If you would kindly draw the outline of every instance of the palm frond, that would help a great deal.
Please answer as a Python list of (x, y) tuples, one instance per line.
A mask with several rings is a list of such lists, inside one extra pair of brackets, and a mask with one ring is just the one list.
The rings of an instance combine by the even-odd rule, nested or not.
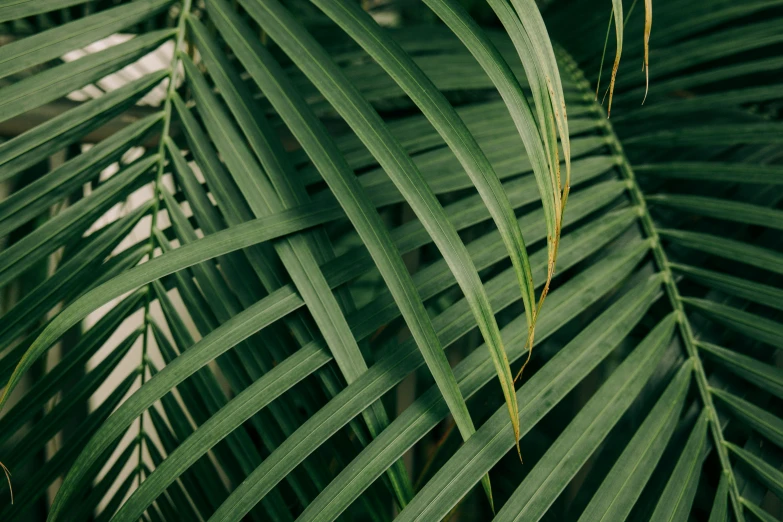
[[(115, 2), (0, 1), (0, 22), (9, 42), (0, 48), (0, 127), (43, 113), (45, 120), (0, 143), (0, 199), (1, 380), (0, 459), (14, 474), (15, 503), (0, 506), (1, 520), (161, 520), (440, 520), (457, 511), (466, 519), (530, 520), (775, 519), (783, 490), (781, 463), (783, 381), (774, 348), (783, 348), (781, 218), (780, 2), (655, 3), (655, 33), (650, 33), (651, 2), (637, 10), (612, 2), (617, 37), (609, 100), (613, 119), (594, 96), (609, 4), (553, 2), (542, 16), (532, 0), (488, 0), (481, 11), (452, 0), (425, 0), (426, 25), (383, 26), (384, 12), (405, 13), (399, 6), (325, 2), (143, 0)], [(152, 56), (164, 64), (147, 70)]]

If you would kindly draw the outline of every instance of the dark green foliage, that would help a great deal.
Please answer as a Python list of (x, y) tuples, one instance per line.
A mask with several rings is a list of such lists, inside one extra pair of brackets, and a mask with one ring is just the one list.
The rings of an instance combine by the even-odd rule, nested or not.
[[(13, 472), (14, 505), (4, 484), (0, 520), (234, 521), (428, 520), (777, 520), (783, 513), (783, 375), (776, 349), (783, 348), (783, 192), (782, 2), (654, 1), (648, 54), (644, 36), (651, 2), (597, 2), (512, 0), (396, 2), (229, 0), (0, 0), (0, 287), (1, 461)], [(75, 59), (69, 54), (118, 33), (130, 35)], [(117, 87), (104, 78), (130, 65), (136, 71)], [(600, 100), (611, 80), (611, 120)]]

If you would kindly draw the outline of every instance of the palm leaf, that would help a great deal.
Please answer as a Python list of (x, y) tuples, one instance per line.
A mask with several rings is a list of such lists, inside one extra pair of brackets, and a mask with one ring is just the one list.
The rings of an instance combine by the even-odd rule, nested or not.
[[(150, 520), (439, 520), (458, 512), (463, 519), (517, 520), (774, 519), (783, 484), (777, 450), (783, 443), (783, 381), (774, 349), (781, 348), (781, 187), (780, 2), (656, 4), (656, 31), (650, 40), (651, 2), (641, 11), (612, 2), (617, 39), (608, 114), (593, 97), (606, 24), (605, 4), (552, 1), (542, 15), (532, 1), (373, 3), (154, 0), (77, 2), (0, 1), (4, 45), (0, 49), (0, 132), (9, 139), (0, 144), (0, 217), (1, 361), (0, 460), (12, 470), (16, 503), (0, 506), (2, 520)], [(516, 390), (511, 366), (527, 368)], [(645, 76), (624, 66), (641, 63)]]

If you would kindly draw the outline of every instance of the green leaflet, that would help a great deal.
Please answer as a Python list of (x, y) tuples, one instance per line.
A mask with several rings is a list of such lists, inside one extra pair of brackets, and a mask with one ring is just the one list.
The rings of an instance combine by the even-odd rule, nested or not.
[(164, 70), (146, 75), (96, 99), (82, 104), (33, 128), (28, 131), (0, 144), (0, 181), (4, 181), (16, 176), (25, 169), (40, 161), (40, 157), (47, 156), (79, 139), (125, 111), (128, 107), (136, 102), (167, 76), (168, 71)]
[[(412, 343), (408, 342), (400, 346), (386, 358), (375, 364), (362, 380), (362, 385), (369, 388), (368, 393), (357, 393), (352, 390), (344, 391), (340, 401), (331, 401), (300, 429), (297, 436), (287, 440), (284, 453), (282, 448), (256, 469), (250, 479), (234, 492), (212, 518), (216, 520), (237, 520), (249, 509), (275, 484), (280, 481), (286, 472), (294, 466), (320, 443), (323, 435), (329, 435), (346, 421), (336, 414), (346, 411), (350, 416), (354, 416), (365, 407), (366, 402), (387, 390), (402, 379), (422, 363)], [(469, 306), (463, 301), (459, 310), (450, 309), (437, 318), (436, 325), (444, 328), (439, 332), (446, 347), (470, 329), (465, 323), (470, 313)], [(509, 297), (508, 278), (495, 280), (496, 285), (492, 285), (493, 299), (506, 299), (506, 306), (518, 296)], [(638, 261), (638, 256), (647, 249), (645, 244), (640, 247), (624, 253), (630, 257), (624, 260), (634, 266)], [(513, 447), (515, 442), (512, 437), (504, 438), (512, 429), (510, 420), (503, 414), (506, 422), (503, 441), (507, 450)], [(485, 469), (471, 485), (480, 480), (486, 473)], [(484, 372), (489, 369), (485, 359)], [(416, 502), (416, 496), (413, 501), (403, 512)], [(495, 417), (500, 416), (503, 411), (502, 407)], [(486, 353), (482, 350), (474, 353), (481, 354)], [(475, 436), (465, 443), (470, 444)], [(525, 346), (516, 344), (521, 350)], [(520, 326), (518, 321), (513, 327)]]
[(651, 519), (656, 520), (668, 521), (681, 520), (688, 515), (695, 495), (700, 475), (700, 469), (707, 452), (710, 443), (707, 437), (708, 416), (707, 411), (703, 410), (691, 432), (668, 482), (659, 499)]
[(603, 482), (580, 517), (581, 522), (600, 522), (626, 519), (660, 459), (675, 429), (686, 398), (692, 370), (692, 363), (685, 362), (660, 397), (656, 404), (605, 478)]
[[(221, 501), (227, 493), (226, 487), (221, 481), (217, 480), (217, 470), (213, 462), (203, 459), (194, 465), (192, 470), (183, 475), (183, 482), (187, 484), (190, 490), (195, 492), (196, 496), (200, 497), (197, 506), (205, 513), (211, 512)], [(162, 449), (167, 454), (173, 451), (179, 444), (179, 440), (160, 412), (156, 408), (151, 408), (148, 413), (150, 417), (151, 423), (159, 437)], [(173, 417), (172, 422), (177, 424), (180, 428), (181, 415), (170, 409), (164, 413)], [(144, 479), (150, 475), (149, 470), (145, 470)], [(205, 506), (201, 507), (202, 502)]]
[[(282, 360), (288, 352), (282, 343), (276, 343), (278, 336), (276, 331), (270, 331), (258, 341), (264, 343), (270, 354), (254, 349), (249, 340), (240, 344), (237, 349), (219, 358), (217, 363), (233, 390), (242, 390), (261, 375), (269, 371), (274, 365), (273, 359)], [(177, 289), (183, 299), (201, 334), (205, 335), (218, 326), (218, 321), (209, 311), (226, 312), (219, 309), (220, 300), (206, 301), (188, 275), (178, 271), (174, 276)], [(300, 421), (292, 415), (293, 405), (276, 403), (270, 406), (270, 416), (262, 415), (253, 417), (252, 421), (264, 444), (270, 451), (278, 446)], [(255, 279), (252, 268), (233, 263), (242, 259), (238, 252), (217, 258), (222, 268), (222, 274), (232, 283), (242, 287), (243, 292), (235, 292), (244, 306), (252, 305), (263, 293), (259, 286), (249, 297), (246, 292), (254, 290), (249, 283)], [(215, 212), (209, 201), (199, 203), (201, 199), (193, 196), (204, 189), (198, 185), (188, 167), (190, 179), (184, 175), (180, 176), (187, 189), (189, 201), (197, 217), (204, 221), (203, 230), (208, 233), (214, 233), (216, 224), (212, 219), (205, 220), (205, 205), (209, 205), (210, 212)], [(175, 336), (175, 342), (181, 347), (190, 347), (194, 342), (181, 319), (173, 308), (168, 307), (167, 321)], [(307, 497), (300, 478), (292, 474), (288, 478), (296, 494), (304, 502)], [(304, 469), (314, 477), (317, 486), (320, 475), (318, 467), (308, 463)], [(212, 386), (219, 389), (220, 385), (206, 368), (198, 373), (211, 378)], [(157, 233), (159, 244), (165, 245), (164, 252), (172, 250), (166, 241)], [(222, 395), (211, 411), (215, 411), (226, 401)], [(172, 162), (178, 163), (175, 150)], [(155, 282), (154, 286), (159, 290), (160, 284)], [(210, 416), (204, 414), (202, 422)], [(302, 397), (300, 401), (305, 402), (309, 399)], [(168, 298), (163, 298), (162, 302), (168, 303)]]
[[(780, 67), (783, 62), (779, 56), (764, 59), (744, 61), (740, 63), (723, 66), (674, 77), (670, 79), (656, 80), (656, 89), (662, 92), (670, 92), (677, 89), (688, 89), (730, 78), (734, 78), (751, 73), (775, 70)], [(641, 95), (641, 88), (629, 91), (629, 95)], [(697, 98), (696, 104), (700, 103)]]
[(95, 279), (92, 270), (101, 265), (103, 258), (113, 250), (151, 209), (151, 203), (142, 206), (96, 233), (97, 237), (88, 242), (64, 263), (46, 280), (26, 295), (2, 316), (2, 327), (0, 327), (0, 344), (4, 345), (11, 342), (25, 329), (29, 327), (46, 312), (52, 308), (52, 302), (59, 302), (62, 298), (75, 290), (80, 291), (98, 283)]
[(718, 290), (724, 293), (775, 308), (783, 310), (783, 290), (771, 286), (753, 282), (743, 278), (726, 275), (721, 273), (694, 267), (672, 263), (670, 268), (710, 288)]
[[(198, 461), (196, 467), (196, 478), (205, 490), (216, 491), (223, 490), (216, 498), (221, 498), (225, 496), (225, 488), (221, 487), (217, 469), (221, 469), (232, 477), (232, 483), (240, 482), (244, 474), (241, 468), (249, 468), (261, 459), (253, 444), (239, 446), (239, 452), (236, 456), (236, 462), (225, 458), (226, 452), (221, 453), (221, 460), (217, 463), (208, 458), (203, 458)], [(149, 412), (152, 419), (158, 418), (154, 422), (157, 429), (163, 431), (167, 421), (171, 425), (172, 437), (179, 441), (185, 440), (194, 431), (183, 409), (173, 395), (169, 393), (162, 396), (160, 400), (165, 418), (153, 408)], [(261, 509), (274, 520), (291, 521), (292, 519), (279, 492), (275, 493), (261, 503)], [(158, 374), (158, 369), (150, 363), (150, 370), (152, 378)], [(261, 513), (257, 512), (251, 513), (251, 518), (262, 521)], [(178, 443), (166, 448), (167, 453), (173, 452)], [(144, 475), (149, 476), (150, 470)]]
[[(541, 21), (537, 6), (526, 0), (515, 3), (515, 7), (520, 10), (518, 14), (504, 1), (491, 0), (489, 3), (510, 36), (521, 61), (531, 86), (538, 120), (537, 138), (542, 140), (546, 148), (549, 172), (539, 174), (542, 200), (551, 200), (551, 212), (547, 217), (549, 221), (553, 261), (562, 212), (560, 164), (557, 142), (557, 127), (560, 126), (568, 175), (570, 178), (570, 138), (564, 125), (565, 105), (561, 108), (555, 99), (554, 81), (559, 79), (556, 66), (550, 69), (546, 47), (551, 51), (551, 46), (547, 40), (545, 27), (535, 22)], [(463, 20), (469, 17), (452, 3), (451, 12)], [(497, 85), (499, 76), (485, 65), (485, 70)], [(514, 77), (506, 73), (504, 80), (512, 85), (517, 82), (507, 80)], [(458, 34), (458, 26), (452, 23), (451, 28)], [(522, 106), (526, 106), (525, 96), (519, 96), (523, 101)], [(481, 34), (473, 23), (473, 32)], [(474, 51), (474, 56), (480, 59), (481, 55)], [(473, 48), (477, 50), (481, 47), (474, 44)], [(505, 89), (499, 86), (502, 95)], [(484, 43), (484, 47), (493, 48)], [(519, 100), (510, 99), (516, 101), (519, 107)], [(562, 97), (562, 87), (559, 92)], [(566, 186), (570, 183), (566, 179)]]
[(105, 76), (144, 56), (173, 35), (172, 30), (160, 30), (136, 37), (127, 42), (47, 70), (39, 74), (26, 78), (0, 90), (0, 121), (5, 121), (63, 96)]
[[(77, 436), (70, 440), (68, 445), (59, 449), (46, 465), (38, 469), (26, 484), (26, 488), (15, 497), (15, 504), (7, 504), (1, 512), (3, 520), (19, 520), (19, 516), (27, 512), (26, 508), (34, 501), (44, 494), (49, 485), (69, 469), (86, 442), (105, 421), (113, 409), (117, 406), (133, 384), (138, 378), (137, 372), (133, 372), (121, 381), (97, 409), (90, 413), (81, 425)], [(106, 459), (110, 455), (101, 455), (97, 457)]]
[(755, 88), (746, 88), (733, 91), (725, 91), (713, 94), (700, 96), (696, 99), (684, 100), (674, 100), (660, 103), (647, 107), (633, 114), (625, 113), (614, 121), (631, 123), (634, 119), (638, 120), (653, 119), (657, 117), (681, 118), (690, 114), (697, 114), (701, 112), (718, 110), (727, 106), (767, 102), (777, 99), (782, 85), (772, 85)]
[[(111, 334), (129, 315), (137, 310), (146, 292), (138, 291), (125, 299), (108, 313), (85, 334), (76, 345), (73, 351), (41, 379), (32, 390), (28, 391), (26, 395), (6, 413), (0, 421), (0, 429), (2, 433), (0, 437), (0, 443), (4, 442), (16, 432), (30, 417), (34, 416), (39, 407), (60, 389), (73, 370), (80, 371), (88, 359), (107, 341)], [(135, 335), (141, 334), (137, 331)]]
[(728, 480), (725, 475), (721, 476), (721, 477), (715, 497), (710, 515), (709, 522), (728, 522), (729, 518), (728, 509)]
[(158, 163), (155, 155), (139, 159), (112, 177), (89, 196), (80, 200), (5, 250), (0, 255), (0, 287), (4, 286), (28, 267), (30, 263), (55, 250), (70, 238), (80, 237), (81, 233), (118, 200), (122, 200), (145, 181), (149, 177), (150, 169)]
[(741, 163), (707, 162), (677, 162), (675, 163), (660, 163), (637, 165), (633, 168), (637, 173), (668, 178), (743, 183), (783, 184), (783, 167), (772, 165)]
[(5, 2), (6, 5), (0, 6), (0, 23), (42, 13), (83, 3), (84, 0), (48, 0), (45, 4), (37, 0), (16, 0)]
[[(741, 16), (748, 15), (774, 5), (779, 5), (779, 0), (750, 1), (742, 4), (720, 3), (705, 11), (702, 6), (689, 6), (682, 10), (678, 9), (673, 12), (677, 14), (672, 20), (666, 20), (672, 22), (665, 32), (661, 32), (656, 35), (656, 40), (669, 44), (684, 35), (693, 32), (700, 32), (725, 22), (735, 16)], [(638, 40), (634, 40), (627, 46), (638, 51), (639, 44)], [(668, 14), (672, 14), (671, 8)]]
[(160, 115), (154, 114), (132, 124), (83, 153), (9, 196), (0, 203), (0, 237), (7, 235), (19, 226), (32, 219), (57, 202), (67, 197), (87, 181), (98, 176), (103, 169), (120, 159), (129, 149), (142, 141), (159, 121)]
[[(616, 182), (608, 182), (586, 190), (575, 197), (569, 219), (576, 221), (598, 208), (609, 203), (623, 190)], [(498, 231), (494, 231), (471, 243), (468, 249), (478, 270), (487, 268), (504, 259), (506, 252)], [(454, 279), (445, 261), (439, 260), (419, 272), (414, 278), (420, 293), (425, 299), (454, 284)], [(399, 312), (391, 296), (384, 293), (374, 300), (373, 305), (357, 312), (357, 318), (361, 317), (363, 323), (380, 324), (397, 316)], [(546, 229), (542, 222), (542, 212), (538, 210), (525, 216), (524, 222), (528, 223), (523, 232), (533, 240), (545, 239)], [(625, 223), (630, 217), (630, 212), (625, 211), (615, 215), (609, 215), (607, 219), (596, 222), (596, 230), (609, 234), (607, 223)], [(538, 251), (531, 258), (540, 259), (541, 255)], [(540, 265), (536, 264), (536, 273), (540, 272)], [(404, 227), (409, 229), (414, 227)]]
[[(183, 154), (176, 146), (171, 139), (166, 139), (165, 145), (173, 167), (173, 172), (186, 197), (188, 202), (192, 209), (194, 217), (205, 236), (227, 228), (223, 218), (209, 199), (205, 190), (198, 181), (194, 173), (183, 158)], [(254, 273), (245, 253), (237, 252), (218, 258), (218, 263), (226, 268), (223, 273), (226, 278), (231, 290), (236, 294), (241, 303), (246, 304), (254, 302), (258, 296), (263, 295), (263, 288)]]
[(172, 3), (172, 0), (138, 0), (132, 3), (102, 12), (5, 45), (0, 50), (0, 79), (61, 56), (66, 52), (80, 48), (106, 37), (156, 14)]
[(42, 450), (47, 442), (60, 431), (65, 420), (74, 415), (76, 410), (84, 406), (92, 395), (104, 382), (109, 375), (117, 366), (137, 340), (140, 333), (137, 329), (121, 341), (111, 354), (80, 379), (79, 386), (64, 392), (62, 401), (45, 414), (42, 419), (35, 423), (35, 428), (33, 432), (25, 436), (23, 441), (15, 445), (14, 452), (7, 461), (9, 466), (14, 467), (34, 456), (37, 452)]
[(778, 520), (763, 509), (752, 502), (744, 499), (743, 500), (742, 504), (762, 522), (774, 522)]
[[(780, 41), (783, 36), (774, 27), (780, 22), (774, 17), (764, 17), (754, 23), (731, 27), (721, 31), (715, 31), (708, 35), (695, 38), (689, 38), (685, 41), (662, 48), (656, 44), (657, 52), (655, 56), (655, 73), (659, 77), (675, 76), (696, 65), (709, 63), (747, 51), (757, 49)], [(635, 78), (626, 77), (618, 80), (618, 85), (625, 89), (629, 84), (638, 83)], [(681, 21), (684, 15), (682, 11), (673, 12), (677, 22)], [(746, 38), (748, 29), (754, 31), (756, 38)], [(657, 19), (661, 20), (662, 9), (658, 9)], [(687, 31), (693, 30), (689, 26)], [(745, 9), (740, 7), (740, 11)]]
[[(137, 456), (139, 439), (135, 437), (116, 459), (116, 461), (101, 480), (87, 496), (68, 514), (75, 520), (80, 520), (89, 518), (95, 511), (103, 499), (119, 477), (125, 466), (133, 457)], [(134, 473), (129, 475), (133, 477)]]
[(773, 366), (762, 363), (752, 358), (707, 342), (698, 342), (698, 347), (706, 352), (730, 371), (776, 396), (783, 398), (783, 371)]
[(731, 124), (716, 124), (708, 126), (683, 126), (673, 130), (664, 130), (629, 137), (623, 140), (624, 145), (635, 145), (640, 144), (649, 146), (674, 147), (729, 145), (779, 143), (783, 135), (783, 124), (776, 122), (766, 122), (764, 123), (745, 123), (741, 125)]
[[(340, 308), (318, 266), (314, 254), (304, 236), (293, 236), (275, 244), (275, 248), (298, 290), (302, 295), (335, 357), (349, 383), (366, 370), (366, 364), (355, 340), (351, 334)], [(196, 80), (198, 73), (190, 61), (185, 59), (186, 72), (192, 83), (197, 101), (201, 102), (199, 108), (204, 118), (210, 123), (207, 127), (212, 129), (212, 137), (218, 144), (218, 148), (256, 216), (276, 215), (283, 207), (271, 185), (249, 155), (249, 151), (236, 146), (241, 138), (225, 116), (218, 114), (217, 100), (209, 98), (208, 88), (203, 80)], [(385, 414), (378, 405), (368, 419), (372, 431), (383, 430)]]
[(716, 235), (668, 229), (658, 229), (658, 233), (665, 238), (687, 247), (744, 263), (777, 273), (783, 274), (783, 254), (775, 251), (736, 240), (721, 237)]
[(727, 441), (726, 445), (733, 454), (741, 461), (751, 469), (755, 477), (767, 486), (775, 495), (779, 496), (783, 495), (783, 473), (762, 459), (743, 449)]
[(712, 389), (713, 395), (719, 399), (721, 403), (728, 407), (731, 413), (742, 421), (746, 423), (759, 433), (777, 445), (783, 448), (783, 421), (778, 417), (739, 397), (719, 389)]
[[(253, 218), (252, 212), (234, 183), (225, 183), (229, 176), (219, 159), (217, 154), (207, 137), (181, 98), (175, 93), (173, 97), (173, 103), (185, 129), (190, 147), (205, 177), (208, 189), (213, 195), (229, 226), (235, 226)], [(249, 248), (246, 251), (249, 263), (266, 289), (271, 291), (278, 288), (285, 282), (271, 258), (275, 255), (270, 245)], [(334, 219), (343, 215), (338, 205), (333, 202), (321, 202), (326, 206), (332, 208), (335, 213)], [(301, 329), (298, 324), (291, 324), (295, 332)], [(304, 209), (321, 206), (318, 204), (311, 204)]]
[[(194, 506), (192, 506), (186, 494), (186, 489), (181, 483), (177, 483), (168, 488), (167, 492), (175, 508), (180, 514), (179, 516), (188, 520), (196, 520), (203, 517), (199, 517)], [(143, 440), (148, 451), (154, 467), (159, 466), (164, 459), (153, 442), (149, 438), (149, 436), (145, 436)]]
[(783, 229), (783, 211), (746, 203), (738, 202), (722, 199), (694, 196), (670, 195), (657, 195), (646, 198), (649, 202), (659, 205), (687, 211), (695, 214), (725, 220), (768, 227), (780, 230)]
[(764, 342), (779, 348), (783, 347), (783, 324), (778, 322), (725, 305), (716, 303), (705, 299), (687, 298), (681, 298), (684, 303), (712, 319), (751, 338)]

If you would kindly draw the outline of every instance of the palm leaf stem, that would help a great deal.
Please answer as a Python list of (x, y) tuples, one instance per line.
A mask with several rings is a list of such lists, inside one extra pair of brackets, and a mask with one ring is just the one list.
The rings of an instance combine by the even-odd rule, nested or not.
[[(156, 176), (153, 186), (153, 204), (149, 234), (150, 259), (154, 256), (155, 241), (153, 233), (157, 226), (157, 219), (160, 209), (160, 185), (165, 165), (165, 157), (164, 138), (168, 136), (170, 132), (172, 109), (172, 96), (176, 91), (176, 86), (179, 69), (177, 65), (179, 58), (179, 52), (184, 43), (184, 39), (187, 15), (191, 7), (191, 0), (183, 0), (176, 28), (175, 41), (170, 67), (166, 94), (163, 104), (163, 123), (158, 148), (158, 163)], [(150, 315), (150, 305), (153, 298), (153, 292), (149, 291), (146, 298), (143, 320), (144, 333), (141, 353), (140, 368), (140, 387), (144, 385), (146, 378), (147, 357), (150, 333), (149, 319)], [(144, 418), (143, 413), (139, 418), (138, 471), (138, 481), (142, 481), (142, 472), (143, 454), (145, 443), (143, 439), (144, 431)]]

